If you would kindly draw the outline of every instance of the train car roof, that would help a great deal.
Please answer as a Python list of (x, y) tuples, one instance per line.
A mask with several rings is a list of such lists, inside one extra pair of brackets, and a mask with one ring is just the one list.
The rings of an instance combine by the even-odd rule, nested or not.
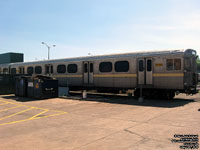
[(126, 53), (111, 54), (105, 55), (87, 56), (80, 57), (68, 58), (57, 59), (47, 60), (40, 61), (24, 62), (16, 63), (4, 64), (0, 64), (0, 66), (5, 66), (10, 65), (14, 66), (29, 65), (43, 64), (47, 64), (63, 62), (69, 62), (86, 61), (98, 60), (107, 59), (118, 58), (119, 56), (122, 57), (137, 57), (141, 56), (145, 57), (152, 56), (164, 55), (183, 54), (187, 50), (193, 50), (191, 49), (180, 49), (178, 50), (168, 50), (150, 51), (141, 51)]

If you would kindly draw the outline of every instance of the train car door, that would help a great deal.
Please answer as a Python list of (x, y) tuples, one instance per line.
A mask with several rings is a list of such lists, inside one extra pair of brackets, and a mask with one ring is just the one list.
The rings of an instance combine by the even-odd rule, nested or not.
[(49, 64), (45, 65), (45, 74), (48, 75), (54, 74), (53, 73), (53, 65), (52, 64)]
[(146, 83), (147, 85), (151, 85), (152, 83), (152, 58), (146, 58), (146, 69), (145, 67), (146, 71)]
[(83, 72), (83, 83), (86, 84), (93, 84), (93, 78), (94, 72), (93, 74), (94, 69), (93, 62), (83, 62), (84, 69)]
[(25, 70), (23, 66), (19, 67), (19, 74), (25, 74)]
[(147, 85), (151, 85), (152, 83), (152, 58), (140, 58), (142, 59), (138, 59), (138, 84)]
[(145, 84), (145, 71), (144, 68), (145, 70), (145, 65), (144, 60), (146, 59), (139, 59), (138, 62), (138, 84), (143, 84), (141, 85)]

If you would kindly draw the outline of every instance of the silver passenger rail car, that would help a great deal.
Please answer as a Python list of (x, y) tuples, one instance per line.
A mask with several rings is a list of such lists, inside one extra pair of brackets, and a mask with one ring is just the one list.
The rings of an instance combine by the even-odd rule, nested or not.
[(118, 54), (96, 56), (92, 56), (72, 58), (30, 62), (19, 63), (0, 65), (0, 70), (5, 70), (0, 73), (7, 73), (6, 68), (8, 68), (8, 73), (15, 74), (24, 74), (32, 76), (37, 74), (48, 75), (57, 78), (60, 86), (67, 86), (72, 89), (85, 89), (110, 90), (108, 89), (117, 90), (121, 90), (134, 89), (134, 95), (138, 97), (140, 88), (142, 87), (143, 95), (147, 97), (150, 96), (173, 98), (177, 92), (181, 92), (179, 93), (193, 94), (197, 93), (197, 88), (198, 77), (196, 67), (196, 51), (192, 49), (187, 49), (185, 50), (171, 50), (147, 52), (142, 52)]

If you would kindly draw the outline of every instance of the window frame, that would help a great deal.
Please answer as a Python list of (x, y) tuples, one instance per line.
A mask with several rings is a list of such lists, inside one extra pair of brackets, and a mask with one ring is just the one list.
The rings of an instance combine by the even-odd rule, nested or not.
[[(182, 64), (181, 61), (182, 60), (179, 58), (175, 58), (174, 61), (174, 71), (180, 71), (182, 66), (181, 64)], [(175, 60), (178, 61), (176, 60), (180, 61), (180, 62), (177, 63), (180, 63), (179, 66), (181, 68), (177, 69), (176, 67), (177, 67), (175, 64)]]
[[(35, 74), (42, 74), (42, 66), (35, 66), (34, 70), (35, 72)], [(37, 68), (40, 68), (40, 73), (37, 72)]]
[(91, 63), (89, 65), (89, 72), (92, 73), (94, 72), (94, 65), (95, 64)]
[[(129, 61), (126, 60), (123, 60), (122, 61), (120, 60), (120, 61), (117, 61), (114, 63), (114, 70), (115, 70), (115, 72), (129, 72), (130, 71), (130, 64)], [(125, 63), (125, 62), (128, 64), (128, 66), (125, 66), (129, 68), (125, 70), (120, 70), (119, 68), (122, 68), (122, 66), (119, 65), (122, 65), (122, 64), (119, 63)], [(119, 68), (116, 67), (119, 67)], [(124, 65), (124, 64), (123, 65)]]
[[(11, 68), (11, 74), (15, 75), (16, 73), (17, 75), (17, 69), (15, 68)], [(13, 72), (13, 70), (15, 70), (14, 73)]]
[[(138, 68), (139, 72), (143, 72), (145, 70), (144, 67), (144, 61), (145, 60), (141, 59), (139, 60), (139, 64)], [(142, 63), (143, 64), (140, 63), (141, 61)], [(141, 65), (142, 65), (142, 66), (141, 67)]]
[[(70, 73), (77, 73), (78, 71), (78, 65), (76, 64), (68, 64), (67, 67), (67, 72)], [(76, 66), (76, 71), (75, 72), (69, 71), (69, 67), (71, 66)], [(73, 69), (72, 68), (72, 70), (73, 70)]]
[[(3, 68), (2, 72), (3, 70), (3, 74), (9, 74), (9, 69), (7, 68)], [(5, 70), (6, 70), (6, 71), (5, 72)]]
[[(182, 64), (183, 66), (182, 62), (182, 59), (180, 58), (166, 58), (166, 67), (166, 71), (181, 71), (182, 69)], [(175, 68), (175, 60), (179, 60), (180, 62), (180, 68), (178, 69)], [(172, 69), (168, 69), (168, 61), (167, 63), (168, 60), (172, 60)]]
[[(152, 70), (152, 59), (148, 59), (146, 62), (147, 68), (146, 66), (146, 70), (147, 72), (151, 72)], [(150, 61), (150, 65), (149, 67), (149, 63)]]
[[(103, 61), (105, 62), (100, 62), (99, 65), (99, 72), (102, 73), (109, 73), (113, 71), (113, 63), (110, 61)], [(106, 64), (104, 63), (111, 64), (111, 66), (110, 71), (102, 71), (102, 67), (101, 69), (102, 66), (100, 65), (104, 64)]]
[(88, 73), (88, 63), (84, 63), (84, 73)]
[[(66, 73), (67, 69), (66, 70), (66, 65), (64, 64), (61, 64), (57, 65), (57, 72), (58, 74), (62, 74)], [(64, 68), (64, 71), (60, 72), (62, 71), (59, 71), (59, 67), (62, 66), (64, 66), (65, 70)]]
[[(30, 75), (34, 74), (34, 67), (33, 66), (29, 66), (28, 68), (27, 66), (27, 74)], [(32, 68), (32, 73), (29, 73), (29, 69)]]

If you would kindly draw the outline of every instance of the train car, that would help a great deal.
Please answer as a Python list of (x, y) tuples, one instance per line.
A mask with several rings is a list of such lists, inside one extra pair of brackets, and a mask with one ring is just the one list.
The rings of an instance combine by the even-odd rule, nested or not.
[(142, 52), (118, 54), (94, 56), (61, 59), (41, 61), (7, 64), (7, 66), (0, 65), (0, 69), (6, 72), (6, 68), (8, 68), (10, 74), (24, 74), (32, 76), (38, 74), (51, 76), (57, 78), (60, 86), (66, 86), (72, 89), (85, 89), (120, 90), (133, 89), (135, 90), (134, 95), (138, 97), (140, 93), (140, 88), (142, 88), (143, 96), (150, 96), (163, 97), (171, 99), (174, 97), (176, 92), (191, 94), (197, 93), (196, 86), (197, 86), (198, 78), (196, 67), (196, 60), (197, 58), (196, 51), (192, 49), (186, 49), (184, 50), (168, 50), (162, 51)]

